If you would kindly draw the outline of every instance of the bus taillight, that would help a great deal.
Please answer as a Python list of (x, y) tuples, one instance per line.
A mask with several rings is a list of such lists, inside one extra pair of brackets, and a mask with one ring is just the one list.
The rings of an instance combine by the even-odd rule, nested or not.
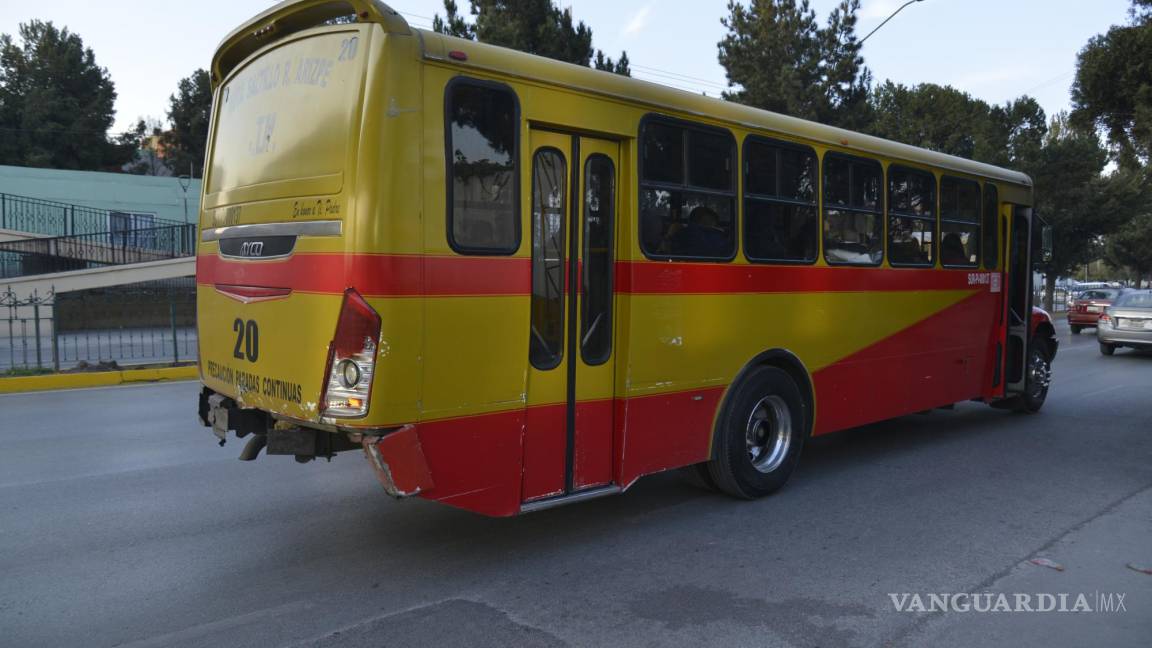
[(381, 317), (354, 289), (348, 288), (345, 293), (333, 340), (330, 344), (326, 372), (325, 388), (320, 401), (322, 413), (326, 417), (349, 418), (361, 417), (367, 414), (381, 326)]

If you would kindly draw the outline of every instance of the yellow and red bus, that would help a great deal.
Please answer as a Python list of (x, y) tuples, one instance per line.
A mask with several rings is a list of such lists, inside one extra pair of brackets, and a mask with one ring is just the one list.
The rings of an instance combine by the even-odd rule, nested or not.
[(970, 400), (1035, 412), (1044, 401), (1057, 344), (1049, 317), (1031, 306), (1032, 185), (1021, 173), (573, 65), (412, 28), (394, 10), (374, 0), (295, 0), (276, 5), (241, 26), (220, 44), (211, 67), (215, 99), (204, 179), (197, 271), (202, 420), (221, 438), (250, 436), (240, 458), (253, 460), (262, 450), (306, 461), (361, 449), (389, 494), (427, 498), (480, 513), (504, 516), (619, 492), (644, 475), (682, 467), (723, 492), (747, 499), (765, 495), (785, 484), (808, 437)]

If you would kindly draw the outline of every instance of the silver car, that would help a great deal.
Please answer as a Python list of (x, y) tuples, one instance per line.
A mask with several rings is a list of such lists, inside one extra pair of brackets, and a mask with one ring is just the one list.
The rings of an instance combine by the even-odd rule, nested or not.
[(1097, 334), (1101, 354), (1111, 356), (1118, 347), (1129, 347), (1139, 349), (1152, 350), (1152, 290), (1126, 291), (1116, 298), (1110, 306), (1106, 307), (1099, 319)]

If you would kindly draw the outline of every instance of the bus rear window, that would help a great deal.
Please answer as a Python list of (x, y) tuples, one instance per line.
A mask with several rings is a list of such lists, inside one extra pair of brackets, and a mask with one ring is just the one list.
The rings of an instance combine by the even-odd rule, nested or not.
[(518, 212), (518, 104), (512, 90), (500, 85), (472, 80), (458, 80), (449, 85), (447, 91), (446, 155), (448, 168), (448, 237), (450, 246), (458, 252), (472, 254), (512, 254), (518, 249), (520, 238)]

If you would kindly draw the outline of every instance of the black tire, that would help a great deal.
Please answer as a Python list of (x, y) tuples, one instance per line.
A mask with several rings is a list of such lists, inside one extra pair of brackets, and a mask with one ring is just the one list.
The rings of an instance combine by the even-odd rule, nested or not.
[(1111, 356), (1115, 353), (1116, 347), (1115, 345), (1101, 342), (1099, 346), (1101, 354), (1107, 356)]
[(1079, 325), (1070, 325), (1070, 329), (1072, 334), (1077, 335), (1082, 331), (1083, 327)]
[(713, 458), (707, 465), (713, 481), (722, 492), (741, 499), (753, 499), (765, 496), (781, 488), (787, 481), (797, 464), (808, 433), (805, 401), (796, 383), (784, 370), (774, 367), (758, 367), (747, 375), (729, 396), (717, 422)]
[(1047, 342), (1043, 340), (1035, 340), (1030, 344), (1029, 349), (1028, 363), (1025, 369), (1025, 392), (1019, 396), (1017, 410), (1028, 413), (1036, 413), (1042, 408), (1048, 392), (1051, 374), (1051, 357), (1050, 348)]

